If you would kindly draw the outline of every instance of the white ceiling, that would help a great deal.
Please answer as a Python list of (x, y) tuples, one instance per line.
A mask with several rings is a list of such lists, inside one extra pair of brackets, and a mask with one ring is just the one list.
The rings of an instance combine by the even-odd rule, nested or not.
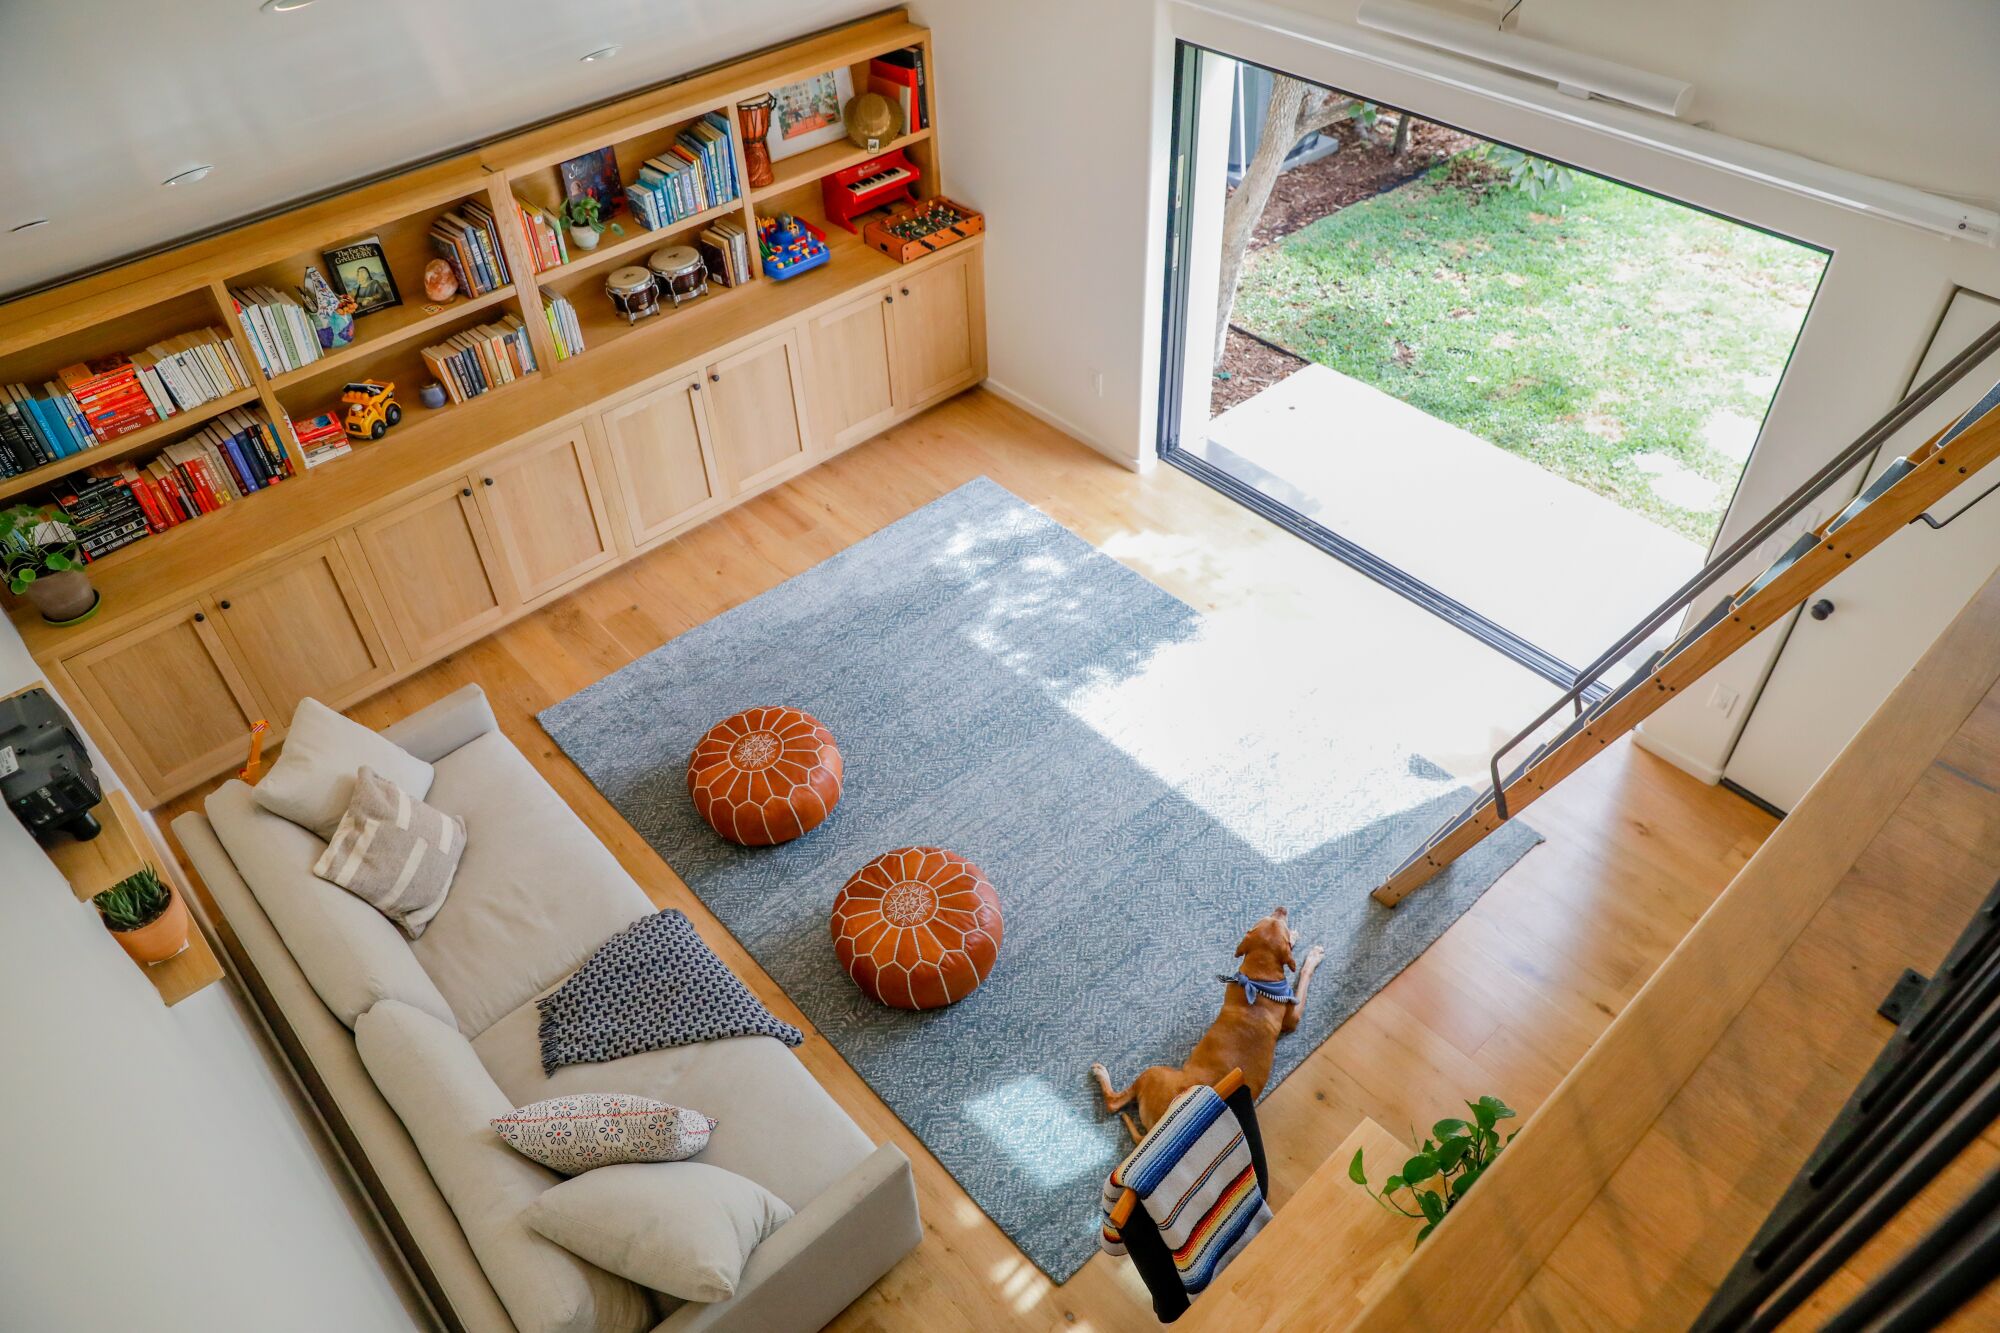
[[(323, 0), (291, 13), (263, 12), (257, 0), (0, 0), (0, 295), (12, 294), (596, 101), (885, 7), (882, 0)], [(215, 170), (201, 183), (164, 188), (165, 178), (203, 163)], [(615, 43), (621, 50), (609, 60), (583, 64), (581, 55)], [(19, 234), (5, 230), (37, 216), (49, 224)]]

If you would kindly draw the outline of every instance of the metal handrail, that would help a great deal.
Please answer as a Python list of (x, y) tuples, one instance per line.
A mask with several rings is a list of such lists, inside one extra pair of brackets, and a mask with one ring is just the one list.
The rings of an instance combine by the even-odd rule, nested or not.
[(1629, 632), (1580, 672), (1569, 689), (1494, 754), (1491, 761), (1492, 799), (1502, 822), (1509, 818), (1501, 775), (1501, 761), (1568, 705), (1575, 704), (1580, 715), (1582, 697), (1599, 675), (1640, 645), (1749, 552), (1785, 526), (1812, 501), (1965, 376), (1975, 365), (2000, 348), (2000, 322), (1996, 322), (1813, 474), (1759, 522), (1717, 554)]

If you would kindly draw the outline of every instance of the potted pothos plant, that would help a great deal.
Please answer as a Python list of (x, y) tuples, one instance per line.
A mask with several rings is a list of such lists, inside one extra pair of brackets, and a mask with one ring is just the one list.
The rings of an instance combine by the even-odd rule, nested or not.
[[(578, 248), (587, 251), (595, 249), (606, 227), (602, 220), (601, 204), (594, 196), (581, 194), (568, 199), (564, 205), (563, 214), (568, 224), (571, 239)], [(617, 235), (623, 236), (623, 226), (613, 221), (607, 228)]]
[(1349, 1176), (1383, 1206), (1422, 1224), (1412, 1244), (1420, 1244), (1467, 1193), (1515, 1135), (1502, 1139), (1495, 1126), (1501, 1121), (1515, 1118), (1516, 1113), (1498, 1098), (1489, 1095), (1466, 1104), (1472, 1115), (1471, 1121), (1449, 1117), (1436, 1122), (1418, 1152), (1406, 1161), (1399, 1173), (1388, 1176), (1379, 1194), (1369, 1186), (1362, 1151), (1358, 1148), (1350, 1163)]
[(94, 896), (93, 902), (114, 939), (137, 962), (147, 966), (175, 957), (189, 947), (191, 924), (185, 903), (150, 865)]
[(19, 504), (0, 511), (0, 567), (13, 594), (27, 597), (49, 623), (70, 623), (88, 616), (95, 608), (98, 596), (84, 571), (84, 561), (77, 536), (57, 507)]

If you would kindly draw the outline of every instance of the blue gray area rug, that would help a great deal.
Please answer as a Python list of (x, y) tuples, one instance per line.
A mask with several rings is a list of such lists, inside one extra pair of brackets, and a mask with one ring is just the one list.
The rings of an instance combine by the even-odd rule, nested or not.
[[(1364, 700), (1320, 696), (1311, 665), (1233, 636), (986, 479), (976, 480), (541, 713), (541, 724), (1032, 1261), (1062, 1282), (1095, 1251), (1100, 1183), (1129, 1145), (1119, 1121), (1104, 1115), (1087, 1067), (1100, 1059), (1122, 1083), (1150, 1063), (1180, 1064), (1215, 1014), (1240, 934), (1274, 905), (1288, 905), (1304, 946), (1326, 947), (1300, 1030), (1279, 1043), (1272, 1087), (1440, 934), (1540, 837), (1512, 822), (1391, 913), (1367, 892), (1468, 795), (1435, 764), (1398, 748)], [(881, 852), (912, 843), (952, 847), (985, 869), (1004, 903), (1005, 936), (997, 967), (979, 991), (947, 1010), (889, 1011), (861, 995), (835, 960), (826, 918), (846, 877)], [(845, 796), (829, 821), (802, 841), (750, 850), (721, 842), (698, 818), (685, 792), (685, 764), (696, 739), (719, 718), (769, 702), (804, 707), (832, 730), (845, 756)]]

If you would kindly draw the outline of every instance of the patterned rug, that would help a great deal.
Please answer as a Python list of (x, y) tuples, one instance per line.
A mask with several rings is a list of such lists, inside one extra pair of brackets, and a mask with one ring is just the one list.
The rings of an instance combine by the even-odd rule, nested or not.
[[(1311, 662), (1221, 633), (1187, 606), (982, 477), (753, 600), (713, 619), (541, 714), (542, 726), (781, 986), (820, 1031), (1043, 1272), (1066, 1281), (1096, 1249), (1100, 1183), (1129, 1145), (1117, 1120), (1104, 1115), (1087, 1067), (1101, 1059), (1122, 1083), (1150, 1063), (1180, 1063), (1214, 1016), (1240, 934), (1274, 905), (1288, 905), (1301, 942), (1326, 948), (1299, 1031), (1279, 1043), (1271, 1087), (1425, 948), (1540, 837), (1516, 820), (1391, 913), (1367, 891), (1467, 795), (1439, 766), (1400, 748), (1367, 703), (1319, 687)], [(834, 895), (851, 873), (881, 852), (906, 844), (939, 844), (967, 855), (996, 885), (1005, 913), (1005, 942), (987, 983), (952, 1008), (920, 1013), (889, 1010), (862, 996), (837, 963), (826, 923)], [(845, 795), (830, 820), (803, 840), (767, 850), (726, 845), (699, 820), (685, 792), (685, 765), (696, 739), (720, 717), (771, 702), (804, 707), (831, 728), (846, 759)]]

